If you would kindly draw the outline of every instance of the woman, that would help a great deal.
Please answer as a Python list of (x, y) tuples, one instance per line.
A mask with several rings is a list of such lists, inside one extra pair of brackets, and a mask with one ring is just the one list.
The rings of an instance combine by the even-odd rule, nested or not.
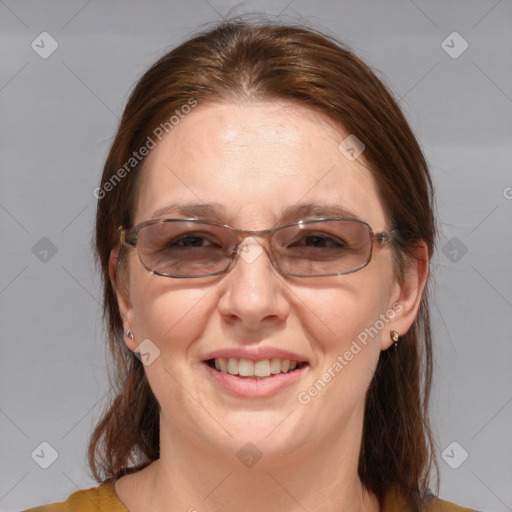
[(97, 191), (96, 249), (102, 270), (110, 345), (117, 365), (116, 397), (93, 433), (89, 448), (90, 467), (101, 486), (73, 494), (66, 502), (33, 510), (114, 511), (301, 511), (467, 511), (433, 497), (428, 487), (431, 468), (435, 467), (433, 442), (428, 420), (428, 402), (431, 379), (431, 336), (427, 295), (428, 269), (435, 238), (431, 182), (425, 159), (398, 105), (372, 71), (341, 43), (305, 27), (229, 21), (186, 42), (160, 59), (140, 80), (128, 101)]

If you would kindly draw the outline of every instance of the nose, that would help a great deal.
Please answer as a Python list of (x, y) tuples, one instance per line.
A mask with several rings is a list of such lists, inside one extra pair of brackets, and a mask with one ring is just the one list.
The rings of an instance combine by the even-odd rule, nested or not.
[(225, 277), (223, 293), (218, 304), (219, 313), (226, 322), (252, 332), (258, 331), (283, 322), (288, 317), (290, 307), (289, 302), (285, 296), (286, 288), (281, 277), (270, 261), (267, 251), (253, 238), (249, 237), (239, 246), (236, 264)]

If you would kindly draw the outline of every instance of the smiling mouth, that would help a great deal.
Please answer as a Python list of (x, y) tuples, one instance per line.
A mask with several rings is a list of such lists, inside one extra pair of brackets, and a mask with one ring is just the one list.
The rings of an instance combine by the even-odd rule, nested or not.
[(206, 364), (220, 373), (224, 373), (239, 377), (266, 378), (281, 374), (287, 374), (302, 369), (309, 363), (279, 358), (265, 359), (255, 361), (246, 359), (230, 358), (224, 358), (220, 358), (205, 360)]

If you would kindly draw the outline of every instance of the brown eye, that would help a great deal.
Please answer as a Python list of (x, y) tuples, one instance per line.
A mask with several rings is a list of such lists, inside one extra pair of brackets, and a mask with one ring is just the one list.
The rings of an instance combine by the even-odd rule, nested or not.
[(181, 247), (185, 248), (204, 247), (220, 247), (221, 245), (217, 241), (213, 240), (209, 237), (203, 235), (197, 234), (190, 234), (172, 240), (167, 243), (167, 247)]
[(331, 236), (318, 233), (320, 234), (308, 234), (303, 236), (299, 239), (290, 244), (289, 247), (298, 247), (319, 248), (317, 249), (326, 248), (335, 248), (339, 249), (344, 247), (347, 245), (342, 240), (336, 237)]

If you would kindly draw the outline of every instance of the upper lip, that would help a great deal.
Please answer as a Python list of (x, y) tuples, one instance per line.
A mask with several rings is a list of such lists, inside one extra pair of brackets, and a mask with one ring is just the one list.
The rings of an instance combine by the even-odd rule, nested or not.
[(228, 358), (245, 359), (255, 361), (267, 359), (278, 358), (283, 360), (287, 360), (301, 362), (307, 362), (306, 358), (290, 351), (271, 347), (243, 348), (242, 347), (235, 347), (231, 348), (226, 348), (217, 350), (210, 353), (205, 356), (203, 360), (207, 360), (221, 358)]

